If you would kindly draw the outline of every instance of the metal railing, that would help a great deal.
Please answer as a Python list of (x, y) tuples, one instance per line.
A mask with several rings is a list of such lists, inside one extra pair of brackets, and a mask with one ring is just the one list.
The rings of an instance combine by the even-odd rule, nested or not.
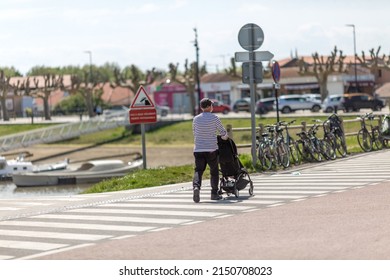
[(121, 111), (107, 115), (103, 115), (83, 121), (72, 123), (62, 124), (39, 129), (0, 137), (0, 151), (2, 152), (30, 146), (38, 144), (46, 144), (78, 137), (82, 135), (115, 128), (122, 126), (129, 125), (128, 111)]

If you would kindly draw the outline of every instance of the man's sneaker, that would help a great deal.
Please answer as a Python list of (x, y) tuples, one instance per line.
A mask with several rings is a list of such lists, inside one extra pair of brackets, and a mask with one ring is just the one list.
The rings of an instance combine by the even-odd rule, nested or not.
[(193, 200), (195, 203), (199, 203), (200, 201), (200, 189), (197, 187), (196, 186), (193, 190)]
[(211, 200), (221, 200), (223, 197), (221, 195), (217, 194), (211, 194)]

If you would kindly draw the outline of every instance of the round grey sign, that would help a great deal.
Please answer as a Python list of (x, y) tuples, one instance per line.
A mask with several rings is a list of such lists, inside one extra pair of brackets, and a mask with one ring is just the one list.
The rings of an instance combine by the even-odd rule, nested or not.
[(263, 44), (264, 38), (264, 34), (262, 29), (257, 25), (252, 23), (248, 23), (241, 28), (238, 35), (238, 40), (241, 47), (248, 51), (253, 51), (257, 49)]

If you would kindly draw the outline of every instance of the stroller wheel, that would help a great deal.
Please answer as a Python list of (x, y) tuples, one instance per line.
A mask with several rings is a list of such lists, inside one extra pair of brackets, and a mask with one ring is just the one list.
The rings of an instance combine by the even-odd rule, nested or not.
[(239, 190), (235, 187), (234, 188), (234, 194), (237, 199), (239, 195)]
[(250, 183), (249, 194), (251, 196), (253, 196), (253, 183), (252, 182)]

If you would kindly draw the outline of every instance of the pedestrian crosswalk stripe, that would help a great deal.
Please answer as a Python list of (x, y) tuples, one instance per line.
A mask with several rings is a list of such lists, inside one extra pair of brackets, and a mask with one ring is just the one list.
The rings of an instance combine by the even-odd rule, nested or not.
[(23, 257), (17, 258), (17, 260), (25, 260), (37, 258), (52, 254), (68, 251), (80, 248), (84, 248), (95, 244), (93, 243), (87, 243), (85, 244), (80, 244), (73, 246), (62, 248), (56, 249), (51, 251), (47, 251), (32, 255), (28, 255)]
[(328, 187), (324, 186), (310, 186), (312, 187), (304, 186), (285, 186), (281, 187), (277, 186), (272, 186), (266, 185), (268, 186), (255, 186), (257, 187), (253, 190), (256, 191), (257, 189), (266, 190), (264, 189), (271, 190), (285, 190), (283, 189), (290, 190), (297, 190), (301, 189), (310, 190), (319, 190), (317, 189), (326, 190), (324, 191), (329, 190), (331, 191), (340, 189), (344, 189), (347, 187), (341, 187), (343, 186), (338, 187), (332, 186)]
[(37, 231), (33, 230), (33, 231), (11, 230), (7, 230), (1, 229), (0, 231), (0, 235), (3, 236), (16, 236), (23, 237), (46, 238), (59, 239), (82, 240), (88, 240), (92, 241), (104, 239), (112, 237), (111, 235), (107, 235), (85, 234), (81, 234), (69, 233), (59, 232), (41, 231)]
[(22, 208), (10, 207), (0, 207), (0, 211), (12, 211), (21, 209)]
[(113, 216), (96, 216), (80, 215), (50, 214), (46, 214), (44, 215), (34, 216), (31, 218), (46, 219), (55, 219), (62, 220), (60, 219), (71, 220), (76, 220), (103, 221), (122, 222), (145, 223), (168, 224), (179, 224), (186, 223), (192, 221), (188, 219), (172, 219), (168, 218), (160, 219), (155, 218), (135, 217)]
[(7, 248), (18, 249), (33, 250), (44, 251), (62, 248), (70, 245), (69, 244), (51, 243), (40, 242), (22, 241), (4, 240), (0, 240), (0, 247)]
[[(240, 201), (240, 203), (245, 204), (264, 205), (268, 205), (278, 203), (282, 201), (274, 200), (257, 200), (251, 199), (253, 200), (244, 200)], [(253, 209), (254, 208), (250, 208), (246, 210), (245, 211)]]
[(167, 211), (159, 210), (145, 210), (123, 209), (118, 209), (98, 208), (83, 208), (79, 209), (71, 210), (69, 212), (88, 213), (92, 213), (125, 214), (147, 215), (151, 215), (168, 216), (168, 215), (175, 216), (180, 216), (203, 217), (213, 217), (225, 214), (220, 212), (204, 212), (198, 211), (200, 212), (192, 211), (173, 211), (165, 210)]
[(50, 228), (65, 228), (69, 229), (74, 228), (79, 229), (98, 230), (117, 231), (121, 231), (138, 232), (147, 231), (152, 229), (155, 227), (139, 226), (125, 226), (119, 225), (99, 224), (95, 224), (69, 223), (48, 222), (26, 221), (22, 221), (16, 220), (14, 221), (4, 221), (0, 223), (0, 225), (13, 226), (41, 227)]
[(150, 203), (136, 204), (139, 202), (152, 202), (152, 199), (139, 199), (126, 203), (122, 203), (104, 204), (100, 207), (116, 207), (121, 208), (119, 207), (130, 208), (158, 208), (181, 209), (190, 209), (195, 210), (193, 209), (199, 210), (203, 209), (222, 210), (232, 210), (232, 207), (234, 207), (234, 210), (245, 210), (249, 208), (245, 206), (227, 204), (217, 203), (219, 204), (211, 203), (203, 203), (195, 204), (190, 200), (191, 204), (184, 205), (170, 204), (156, 204)]
[(6, 260), (14, 258), (14, 256), (6, 255), (0, 255), (0, 260)]

